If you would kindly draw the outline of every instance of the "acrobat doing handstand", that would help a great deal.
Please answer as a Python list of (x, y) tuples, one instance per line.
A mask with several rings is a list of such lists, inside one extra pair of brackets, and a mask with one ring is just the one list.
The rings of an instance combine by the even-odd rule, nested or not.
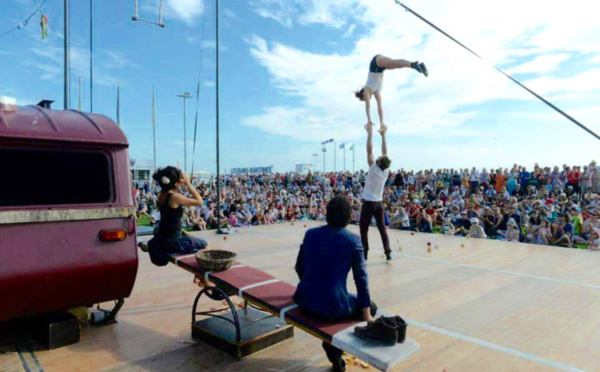
[(365, 86), (354, 94), (360, 100), (365, 102), (368, 124), (373, 124), (371, 119), (370, 108), (370, 100), (372, 95), (374, 95), (376, 99), (378, 108), (378, 113), (380, 121), (380, 127), (383, 128), (384, 124), (382, 103), (381, 98), (381, 92), (383, 81), (383, 72), (387, 69), (411, 68), (427, 76), (428, 76), (428, 71), (424, 63), (419, 63), (418, 61), (412, 62), (402, 59), (392, 59), (382, 55), (375, 55), (370, 63), (368, 78)]

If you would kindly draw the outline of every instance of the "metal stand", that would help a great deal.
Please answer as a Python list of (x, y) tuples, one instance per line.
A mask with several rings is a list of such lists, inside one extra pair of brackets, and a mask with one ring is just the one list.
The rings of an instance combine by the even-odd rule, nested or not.
[(90, 318), (90, 324), (97, 326), (102, 326), (117, 323), (116, 316), (124, 304), (124, 299), (120, 299), (115, 301), (115, 307), (111, 310), (101, 309), (99, 304), (97, 310), (93, 311)]
[[(241, 331), (246, 328), (260, 321), (275, 317), (269, 314), (261, 318), (245, 323), (242, 327), (236, 306), (224, 291), (216, 287), (205, 287), (196, 297), (193, 305), (192, 322), (195, 325), (197, 321), (196, 316), (201, 315), (219, 318), (228, 322), (234, 325), (236, 333), (235, 341), (239, 343), (241, 340)], [(197, 310), (197, 306), (200, 299), (203, 294), (205, 294), (210, 298), (216, 301), (227, 300), (228, 307), (219, 309), (199, 312)], [(233, 320), (221, 315), (215, 314), (229, 309), (233, 319)], [(262, 310), (251, 305), (246, 301), (244, 301), (244, 311), (247, 311), (249, 305), (255, 309), (260, 311)]]
[[(293, 327), (284, 323), (274, 316), (245, 301), (243, 307), (238, 308), (228, 296), (232, 295), (217, 287), (205, 287), (198, 294), (195, 299), (192, 311), (192, 337), (198, 339), (231, 355), (241, 358), (293, 337)], [(226, 301), (227, 307), (206, 311), (198, 311), (197, 307), (200, 299), (204, 295), (215, 301)], [(209, 317), (199, 321), (196, 317), (201, 315)], [(233, 325), (233, 329), (229, 326), (227, 324)]]

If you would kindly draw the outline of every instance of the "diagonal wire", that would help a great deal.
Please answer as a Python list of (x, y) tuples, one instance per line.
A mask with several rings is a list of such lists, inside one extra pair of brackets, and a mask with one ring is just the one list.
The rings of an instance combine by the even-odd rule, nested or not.
[(414, 15), (453, 41), (483, 61), (491, 65), (496, 70), (509, 79), (524, 89), (550, 107), (581, 128), (596, 138), (600, 140), (600, 136), (575, 119), (559, 108), (520, 82), (497, 67), (491, 64), (478, 54), (431, 22), (398, 0), (394, 0), (395, 3)]
[(30, 19), (39, 11), (41, 7), (46, 1), (47, 0), (43, 0), (41, 4), (36, 8), (34, 12), (16, 26), (1, 34), (0, 33), (0, 38), (1, 38), (9, 34), (14, 31), (23, 27), (27, 25)]
[(193, 176), (195, 157), (196, 140), (198, 121), (199, 103), (200, 89), (201, 77), (203, 58), (204, 45), (203, 43), (205, 31), (205, 20), (207, 11), (206, 10), (206, 1), (204, 0), (203, 5), (203, 15), (201, 39), (200, 46), (201, 50), (199, 67), (197, 88), (196, 95), (196, 109), (195, 116), (194, 133), (193, 142), (192, 165), (192, 178)]

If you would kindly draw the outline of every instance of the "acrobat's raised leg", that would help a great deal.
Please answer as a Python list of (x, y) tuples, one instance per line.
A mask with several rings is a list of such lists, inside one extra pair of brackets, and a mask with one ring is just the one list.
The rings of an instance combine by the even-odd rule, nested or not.
[(385, 56), (379, 55), (376, 60), (377, 66), (388, 69), (408, 68), (412, 68), (419, 72), (425, 74), (423, 75), (428, 76), (428, 71), (424, 63), (419, 63), (418, 61), (412, 62), (402, 59), (392, 59)]

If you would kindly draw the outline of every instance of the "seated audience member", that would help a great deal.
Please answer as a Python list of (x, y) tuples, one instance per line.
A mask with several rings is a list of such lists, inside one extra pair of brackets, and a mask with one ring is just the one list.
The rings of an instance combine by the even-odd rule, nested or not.
[(239, 226), (235, 211), (234, 213), (232, 210), (229, 214), (229, 219), (228, 217), (229, 225), (232, 227), (239, 227)]
[(482, 226), (480, 226), (478, 217), (472, 217), (470, 221), (472, 225), (467, 235), (468, 237), (475, 238), (485, 239), (487, 236)]
[[(570, 225), (566, 224), (563, 226), (560, 221), (557, 220), (552, 224), (551, 229), (552, 234), (551, 239), (549, 242), (552, 245), (562, 246), (567, 247), (572, 247), (571, 236), (568, 230)], [(567, 227), (567, 231), (565, 231), (565, 227)], [(570, 230), (572, 231), (572, 225)]]
[[(360, 219), (360, 203), (357, 201), (359, 200), (355, 200), (353, 204), (351, 216), (351, 222), (349, 223), (356, 225), (359, 223)], [(313, 218), (312, 218), (310, 219), (315, 219)]]
[(551, 240), (552, 240), (552, 234), (550, 222), (546, 219), (543, 219), (538, 230), (538, 234), (535, 243), (541, 245), (549, 245)]
[[(367, 271), (365, 266), (364, 253), (360, 237), (346, 229), (350, 221), (352, 208), (348, 200), (341, 196), (335, 196), (327, 206), (327, 225), (311, 229), (307, 231), (301, 244), (295, 268), (300, 280), (294, 295), (294, 301), (302, 311), (327, 321), (339, 321), (345, 318), (354, 318), (358, 320), (372, 321), (376, 311), (376, 306), (370, 300)], [(343, 351), (324, 341), (323, 347), (334, 371), (340, 372), (345, 370), (345, 363), (342, 358)], [(357, 289), (358, 296), (349, 294), (346, 287), (347, 279), (350, 270), (352, 270)]]
[(467, 213), (466, 211), (462, 211), (459, 218), (455, 220), (454, 225), (456, 230), (455, 235), (462, 236), (466, 236), (469, 232), (471, 228), (472, 225), (471, 220), (470, 221), (467, 217)]
[(454, 235), (456, 232), (456, 230), (454, 226), (451, 221), (451, 217), (445, 217), (444, 220), (444, 222), (442, 226), (442, 231), (444, 235)]
[(580, 235), (573, 238), (574, 242), (580, 244), (584, 244), (588, 242), (591, 232), (595, 229), (600, 228), (600, 221), (598, 218), (600, 215), (600, 210), (591, 210), (589, 218), (586, 219), (582, 225)]
[(502, 238), (500, 239), (505, 240), (511, 242), (519, 242), (520, 237), (520, 233), (518, 229), (518, 226), (516, 222), (513, 218), (510, 218), (507, 223), (506, 225), (508, 230), (504, 231), (499, 230), (498, 233)]
[(416, 228), (419, 232), (432, 233), (433, 233), (433, 222), (431, 217), (427, 214), (426, 210), (422, 210), (420, 215), (418, 216), (417, 221)]
[(264, 225), (268, 224), (268, 223), (263, 210), (262, 209), (258, 209), (257, 208), (256, 213), (252, 219), (252, 225), (255, 226), (260, 225)]
[(590, 238), (588, 244), (588, 249), (594, 251), (599, 251), (600, 249), (600, 229), (596, 228), (595, 227), (590, 234)]
[(293, 207), (289, 207), (286, 209), (286, 213), (284, 219), (287, 222), (295, 222), (296, 220)]
[(398, 213), (396, 216), (392, 221), (392, 228), (403, 230), (410, 230), (411, 226), (410, 225), (410, 220), (408, 215), (403, 207), (398, 208)]

